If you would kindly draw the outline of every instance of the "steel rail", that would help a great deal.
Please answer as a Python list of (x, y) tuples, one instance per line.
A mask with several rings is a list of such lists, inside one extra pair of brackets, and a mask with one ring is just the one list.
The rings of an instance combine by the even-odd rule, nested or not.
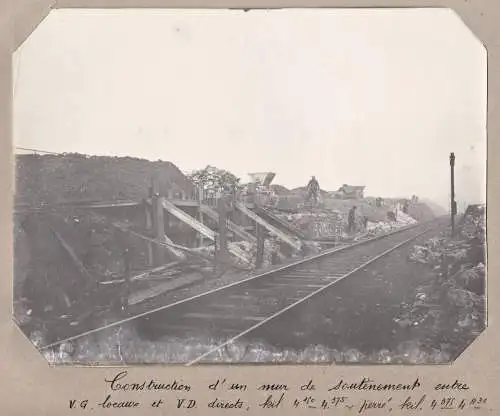
[(307, 295), (301, 299), (282, 309), (265, 319), (257, 323), (208, 351), (202, 354), (195, 359), (185, 364), (185, 366), (190, 366), (199, 362), (203, 359), (232, 343), (242, 337), (259, 328), (292, 309), (336, 284), (340, 281), (350, 276), (389, 254), (433, 229), (431, 228), (427, 228), (422, 232), (399, 243), (357, 267), (339, 278)]
[[(100, 327), (89, 330), (73, 336), (62, 339), (46, 345), (38, 347), (40, 351), (48, 349), (66, 342), (70, 342), (82, 337), (114, 327), (130, 322), (185, 303), (191, 302), (195, 300), (245, 283), (278, 273), (278, 272), (293, 268), (300, 265), (315, 261), (334, 254), (345, 251), (399, 234), (406, 231), (425, 225), (425, 223), (419, 223), (409, 226), (403, 227), (391, 232), (379, 235), (375, 237), (340, 247), (330, 249), (314, 255), (306, 257), (295, 262), (272, 269), (259, 274), (250, 276), (244, 279), (191, 296), (163, 306), (122, 319)], [(433, 224), (437, 219), (428, 222)], [(426, 228), (426, 232), (432, 228)], [(410, 240), (415, 238), (413, 236)]]

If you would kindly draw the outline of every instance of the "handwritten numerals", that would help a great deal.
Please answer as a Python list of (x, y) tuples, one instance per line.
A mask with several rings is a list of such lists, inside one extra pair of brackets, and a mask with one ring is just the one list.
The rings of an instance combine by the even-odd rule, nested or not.
[(470, 404), (473, 408), (478, 409), (482, 406), (487, 404), (487, 400), (486, 398), (478, 397), (480, 398), (475, 398), (471, 399)]
[(478, 410), (487, 404), (487, 399), (482, 397), (478, 397), (470, 399), (462, 399), (454, 397), (446, 397), (441, 399), (435, 399), (431, 400), (429, 407), (433, 410), (462, 410), (471, 409)]

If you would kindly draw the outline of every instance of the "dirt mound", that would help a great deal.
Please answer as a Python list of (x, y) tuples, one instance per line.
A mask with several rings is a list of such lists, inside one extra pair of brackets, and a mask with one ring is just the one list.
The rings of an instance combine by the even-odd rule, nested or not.
[(16, 155), (16, 203), (29, 205), (50, 204), (78, 201), (101, 201), (137, 199), (147, 198), (151, 182), (151, 178), (156, 175), (159, 185), (160, 194), (165, 195), (170, 191), (180, 194), (184, 192), (190, 195), (193, 191), (194, 185), (175, 165), (169, 162), (159, 161), (154, 162), (142, 159), (127, 157), (90, 156), (78, 154), (65, 154), (61, 155)]
[[(305, 186), (301, 187), (295, 188), (290, 191), (291, 193), (303, 196), (307, 195), (307, 188), (308, 187)], [(324, 190), (321, 189), (320, 191), (320, 195), (324, 197), (327, 196), (328, 196), (328, 192)]]
[(278, 184), (275, 184), (270, 186), (271, 190), (278, 195), (290, 195), (291, 193), (291, 191), (287, 188), (283, 186)]

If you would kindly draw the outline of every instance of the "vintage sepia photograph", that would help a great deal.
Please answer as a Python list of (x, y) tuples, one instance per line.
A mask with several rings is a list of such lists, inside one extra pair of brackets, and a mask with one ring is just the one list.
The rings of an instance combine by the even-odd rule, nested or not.
[(450, 364), (457, 359), (487, 326), (486, 181), (487, 50), (456, 14), (448, 9), (383, 9), (290, 9), (268, 10), (183, 9), (54, 9), (14, 53), (12, 70), (14, 203), (13, 212), (13, 318), (22, 333), (51, 365), (181, 364)]

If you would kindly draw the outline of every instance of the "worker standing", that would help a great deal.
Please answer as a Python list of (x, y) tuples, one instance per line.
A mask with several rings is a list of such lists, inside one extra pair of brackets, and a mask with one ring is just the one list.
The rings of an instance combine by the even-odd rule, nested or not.
[(313, 175), (307, 186), (307, 192), (308, 194), (307, 199), (309, 200), (313, 199), (313, 200), (315, 204), (318, 202), (320, 187), (318, 182), (315, 177)]
[(357, 208), (355, 204), (350, 210), (348, 214), (348, 233), (354, 232), (355, 230), (355, 222), (356, 210)]

